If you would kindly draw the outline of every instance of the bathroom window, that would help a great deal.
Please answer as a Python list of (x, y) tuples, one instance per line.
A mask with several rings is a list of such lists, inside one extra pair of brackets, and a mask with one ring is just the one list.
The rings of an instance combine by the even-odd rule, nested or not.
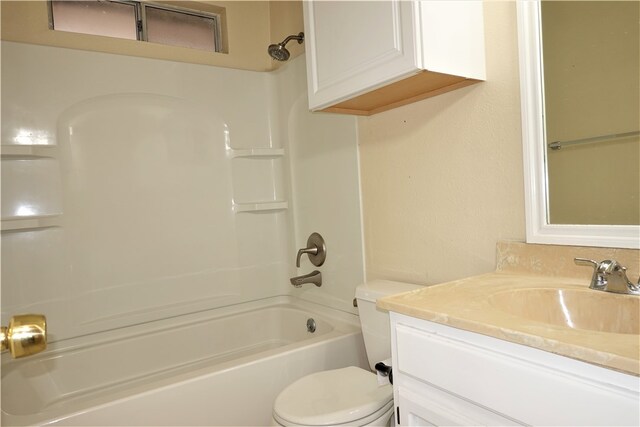
[(105, 36), (163, 44), (217, 52), (222, 52), (221, 33), (221, 16), (218, 14), (155, 3), (149, 4), (136, 1), (120, 0), (50, 0), (50, 28), (55, 30)]

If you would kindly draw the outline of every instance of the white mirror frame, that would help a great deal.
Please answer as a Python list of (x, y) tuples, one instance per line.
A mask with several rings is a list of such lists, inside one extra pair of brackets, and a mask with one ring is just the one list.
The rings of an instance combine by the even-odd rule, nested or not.
[(540, 15), (540, 0), (518, 0), (517, 7), (520, 77), (521, 92), (522, 124), (525, 195), (526, 241), (530, 243), (626, 248), (640, 248), (640, 226), (628, 225), (594, 225), (548, 224), (548, 199), (545, 126), (544, 122), (543, 73)]

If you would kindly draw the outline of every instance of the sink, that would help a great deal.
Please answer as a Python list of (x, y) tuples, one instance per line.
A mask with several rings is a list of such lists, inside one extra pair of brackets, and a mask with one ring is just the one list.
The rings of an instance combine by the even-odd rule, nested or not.
[(495, 308), (513, 315), (554, 326), (568, 327), (574, 329), (623, 334), (640, 334), (640, 298), (635, 296), (628, 296), (586, 289), (527, 288), (499, 292), (489, 296), (489, 301)]

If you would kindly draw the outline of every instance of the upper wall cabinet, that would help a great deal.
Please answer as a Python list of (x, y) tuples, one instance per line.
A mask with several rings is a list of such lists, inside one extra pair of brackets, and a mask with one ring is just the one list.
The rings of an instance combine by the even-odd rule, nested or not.
[(483, 9), (481, 0), (459, 1), (340, 1), (311, 0), (303, 2), (304, 16), (309, 102), (310, 109), (349, 114), (370, 115), (469, 85), (485, 79)]

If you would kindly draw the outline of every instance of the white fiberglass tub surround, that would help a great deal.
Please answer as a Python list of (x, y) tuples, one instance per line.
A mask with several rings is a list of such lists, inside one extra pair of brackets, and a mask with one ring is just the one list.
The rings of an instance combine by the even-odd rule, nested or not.
[[(5, 325), (11, 315), (33, 312), (47, 315), (51, 346), (47, 352), (18, 362), (2, 358), (2, 425), (260, 425), (270, 423), (273, 400), (286, 385), (314, 371), (366, 364), (359, 326), (351, 303), (356, 285), (363, 282), (363, 267), (355, 118), (309, 114), (306, 102), (306, 71), (302, 57), (270, 74), (3, 41), (2, 97), (2, 318)], [(306, 257), (296, 270), (295, 254), (313, 230), (322, 233), (331, 250), (322, 271), (323, 286), (292, 289), (288, 278), (314, 269)], [(321, 182), (312, 177), (331, 168), (332, 178)], [(309, 316), (319, 324), (315, 334), (305, 330)], [(338, 309), (334, 311), (298, 299)]]
[[(55, 344), (41, 356), (15, 361), (2, 359), (2, 425), (269, 425), (273, 400), (283, 388), (295, 380), (312, 372), (352, 365), (366, 366), (366, 357), (356, 316), (286, 297), (278, 297), (265, 300), (138, 326)], [(307, 332), (307, 318), (313, 318), (316, 323), (315, 333)]]

